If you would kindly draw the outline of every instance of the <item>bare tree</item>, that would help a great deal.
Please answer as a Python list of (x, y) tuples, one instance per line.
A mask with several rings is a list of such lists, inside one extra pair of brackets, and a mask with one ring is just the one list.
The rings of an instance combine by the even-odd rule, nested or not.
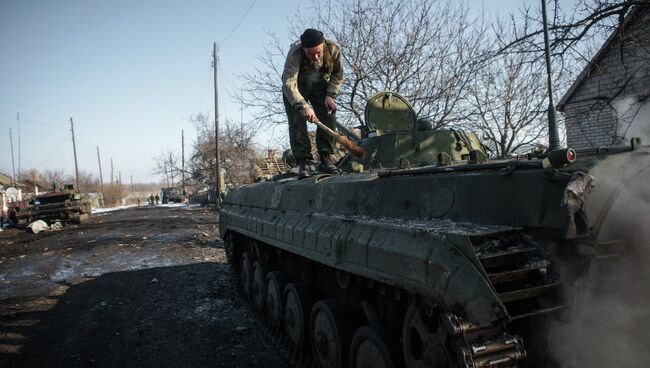
[[(555, 55), (561, 55), (568, 59), (585, 58), (585, 53), (584, 45), (595, 39), (602, 39), (624, 25), (626, 15), (636, 7), (650, 5), (650, 0), (577, 0), (569, 10), (562, 9), (558, 0), (552, 0), (549, 30), (551, 34), (551, 49)], [(541, 21), (540, 12), (537, 8), (523, 7), (519, 16), (537, 27), (532, 27), (523, 33), (512, 35), (511, 39), (505, 38), (501, 40), (503, 44), (501, 48), (501, 52), (524, 52), (541, 54), (544, 49), (542, 35), (543, 31)], [(523, 47), (513, 47), (517, 45), (526, 45)]]
[[(485, 146), (494, 156), (504, 157), (524, 147), (537, 146), (547, 143), (547, 114), (548, 98), (544, 60), (519, 48), (526, 48), (525, 44), (513, 44), (508, 52), (495, 52), (477, 73), (469, 85), (467, 97), (473, 113), (462, 126), (479, 134)], [(511, 18), (509, 23), (497, 21), (494, 27), (496, 39), (516, 34), (525, 34), (529, 26), (528, 19), (518, 20)], [(555, 68), (555, 81), (563, 81), (562, 75), (566, 70), (562, 68)], [(565, 81), (560, 84), (556, 83), (556, 87), (564, 88), (568, 79), (564, 77)]]
[[(469, 15), (468, 7), (443, 1), (417, 0), (405, 2), (401, 1), (359, 0), (348, 1), (336, 0), (321, 2), (314, 0), (310, 9), (311, 16), (295, 18), (305, 20), (303, 24), (296, 24), (291, 41), (297, 38), (297, 34), (308, 25), (321, 28), (327, 36), (336, 40), (342, 46), (345, 77), (339, 98), (340, 113), (339, 118), (343, 123), (353, 124), (364, 123), (363, 111), (367, 100), (378, 91), (390, 90), (403, 94), (413, 105), (419, 117), (431, 120), (437, 129), (467, 118), (467, 110), (462, 106), (464, 90), (483, 60), (485, 55), (483, 39), (486, 28), (479, 17), (474, 18)], [(243, 76), (242, 102), (256, 111), (256, 119), (267, 122), (286, 121), (281, 95), (281, 76), (285, 53), (289, 46), (289, 41), (283, 46), (276, 35), (272, 35), (260, 60), (262, 66), (254, 72)]]
[[(255, 174), (252, 162), (257, 155), (255, 148), (254, 139), (258, 131), (258, 126), (241, 122), (234, 123), (226, 119), (225, 123), (220, 126), (220, 153), (221, 167), (224, 173), (224, 179), (227, 184), (236, 185), (253, 182)], [(200, 186), (209, 186), (215, 182), (214, 172), (215, 160), (214, 126), (206, 114), (199, 113), (190, 117), (189, 121), (197, 128), (197, 138), (187, 166), (189, 170), (192, 181)]]
[(222, 166), (224, 170), (226, 182), (236, 186), (247, 183), (251, 183), (256, 177), (253, 161), (257, 155), (253, 140), (257, 130), (253, 127), (245, 125), (241, 122), (237, 123), (226, 122), (225, 128), (220, 133), (220, 142), (222, 142), (221, 153)]
[[(100, 192), (100, 187), (99, 178), (92, 173), (87, 171), (83, 170), (79, 172), (79, 178), (80, 188), (76, 188), (84, 193), (95, 192)], [(69, 179), (72, 180), (69, 182), (74, 182), (74, 177), (71, 176)]]
[(49, 190), (54, 186), (60, 189), (65, 182), (66, 182), (63, 170), (52, 170), (46, 169), (41, 175), (42, 180), (50, 186)]
[(154, 158), (156, 165), (153, 171), (154, 174), (160, 174), (164, 179), (166, 183), (167, 187), (173, 187), (175, 184), (174, 178), (180, 173), (181, 169), (179, 166), (179, 160), (178, 156), (174, 153), (169, 150), (164, 152), (163, 152), (158, 156)]
[[(593, 78), (591, 88), (597, 90), (575, 100), (570, 98), (572, 105), (566, 112), (574, 139), (584, 140), (592, 147), (602, 144), (616, 145), (633, 135), (644, 135), (638, 122), (643, 120), (639, 115), (648, 110), (650, 91), (647, 87), (650, 76), (650, 41), (647, 35), (647, 22), (650, 5), (650, 0), (580, 0), (567, 12), (554, 0), (552, 21), (549, 27), (551, 34), (551, 49), (555, 59), (554, 65), (563, 68), (573, 66), (586, 67), (587, 75), (598, 76)], [(522, 9), (522, 17), (532, 25), (527, 31), (501, 38), (502, 44), (500, 52), (505, 53), (527, 53), (542, 58), (542, 25), (529, 9)], [(602, 132), (603, 137), (597, 137), (595, 143), (582, 125), (600, 119), (609, 120), (616, 115), (615, 126)], [(595, 55), (604, 42), (609, 50)], [(567, 101), (560, 101), (560, 108), (564, 110)], [(573, 69), (571, 79), (578, 75), (578, 70)]]
[[(62, 188), (64, 184), (68, 184), (75, 183), (76, 179), (73, 175), (66, 175), (64, 170), (47, 170), (40, 172), (35, 169), (26, 169), (21, 172), (20, 180), (39, 186), (39, 190), (46, 191), (51, 190), (55, 185), (58, 190)], [(80, 188), (76, 188), (86, 193), (99, 191), (99, 180), (93, 173), (83, 170), (79, 172), (79, 178)]]

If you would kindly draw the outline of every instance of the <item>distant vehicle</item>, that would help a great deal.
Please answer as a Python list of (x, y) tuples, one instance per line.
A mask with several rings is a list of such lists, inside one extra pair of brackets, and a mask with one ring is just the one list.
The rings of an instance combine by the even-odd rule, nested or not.
[(73, 188), (75, 187), (71, 184), (66, 184), (62, 191), (39, 195), (33, 198), (27, 207), (17, 207), (10, 214), (10, 220), (15, 224), (19, 226), (24, 226), (36, 220), (43, 220), (51, 224), (58, 221), (66, 223), (72, 223), (79, 224), (87, 221), (91, 215), (91, 203)]
[(161, 200), (163, 204), (172, 203), (182, 203), (183, 197), (182, 192), (177, 188), (171, 187), (169, 188), (161, 188)]

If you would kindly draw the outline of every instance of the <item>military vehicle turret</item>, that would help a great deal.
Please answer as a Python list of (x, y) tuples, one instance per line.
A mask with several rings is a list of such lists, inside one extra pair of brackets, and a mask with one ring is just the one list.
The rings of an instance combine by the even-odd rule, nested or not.
[[(639, 206), (647, 197), (646, 184), (650, 175), (650, 150), (635, 139), (626, 147), (581, 151), (562, 149), (515, 158), (488, 160), (485, 149), (475, 134), (458, 130), (432, 130), (426, 122), (418, 120), (410, 104), (398, 94), (385, 92), (369, 100), (365, 113), (367, 127), (360, 142), (366, 154), (360, 159), (345, 157), (339, 165), (355, 170), (338, 175), (315, 175), (303, 180), (286, 176), (233, 189), (225, 199), (220, 212), (220, 233), (243, 292), (273, 325), (280, 327), (294, 346), (310, 351), (315, 364), (324, 367), (478, 367), (551, 366), (567, 362), (550, 336), (558, 336), (567, 347), (577, 335), (571, 335), (587, 304), (599, 302), (599, 292), (614, 298), (616, 293), (604, 290), (612, 271), (629, 253), (640, 259), (642, 243), (630, 236), (644, 236), (647, 244), (648, 211)], [(574, 355), (594, 353), (576, 348)], [(628, 212), (637, 218), (622, 217)]]

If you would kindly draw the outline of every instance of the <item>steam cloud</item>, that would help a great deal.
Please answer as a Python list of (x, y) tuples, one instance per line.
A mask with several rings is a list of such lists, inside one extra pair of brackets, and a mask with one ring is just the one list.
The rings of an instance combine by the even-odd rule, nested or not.
[[(560, 324), (551, 330), (551, 350), (562, 367), (582, 367), (599, 368), (612, 367), (645, 368), (650, 367), (650, 191), (647, 186), (650, 181), (650, 168), (646, 167), (630, 182), (621, 184), (622, 189), (609, 211), (598, 236), (599, 240), (624, 240), (625, 247), (620, 256), (593, 261), (587, 274), (574, 285), (578, 291), (573, 297), (577, 304), (573, 313), (566, 323)], [(614, 178), (602, 178), (606, 180), (617, 180)], [(644, 144), (650, 143), (647, 139)]]

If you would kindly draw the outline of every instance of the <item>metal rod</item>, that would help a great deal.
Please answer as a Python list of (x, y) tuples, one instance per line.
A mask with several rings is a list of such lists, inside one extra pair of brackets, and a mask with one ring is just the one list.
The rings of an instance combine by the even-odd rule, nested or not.
[(547, 77), (547, 83), (549, 100), (548, 111), (549, 139), (549, 151), (559, 148), (560, 144), (556, 115), (556, 111), (553, 98), (550, 51), (548, 29), (547, 21), (546, 0), (541, 0), (542, 6), (545, 49), (545, 54)]

